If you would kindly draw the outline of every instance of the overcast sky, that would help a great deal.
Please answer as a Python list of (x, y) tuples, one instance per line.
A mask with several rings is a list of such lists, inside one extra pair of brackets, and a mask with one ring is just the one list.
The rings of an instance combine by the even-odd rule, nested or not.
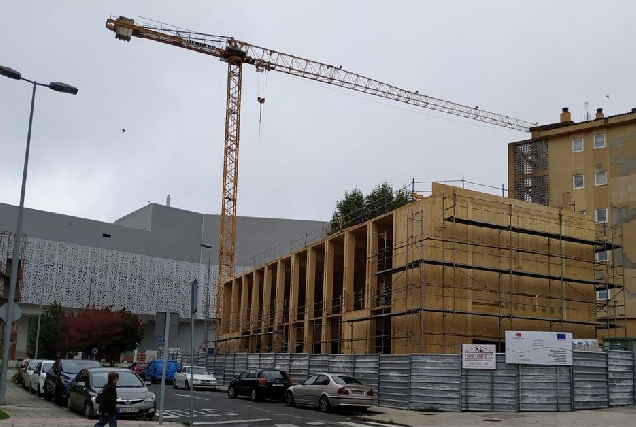
[[(62, 81), (80, 88), (76, 97), (41, 89), (37, 94), (26, 201), (27, 207), (102, 220), (111, 221), (150, 202), (164, 203), (169, 193), (174, 207), (209, 213), (220, 212), (226, 88), (226, 65), (211, 57), (141, 39), (123, 43), (104, 27), (110, 15), (142, 16), (207, 33), (225, 35), (280, 51), (331, 64), (411, 90), (542, 124), (557, 121), (561, 107), (569, 106), (575, 121), (584, 119), (583, 105), (588, 100), (591, 112), (602, 106), (607, 114), (617, 114), (636, 107), (636, 86), (633, 81), (636, 59), (633, 53), (635, 1), (620, 1), (290, 1), (20, 1), (0, 0), (0, 63), (41, 82)], [(269, 73), (267, 81), (250, 66), (244, 66), (244, 76), (238, 214), (253, 216), (327, 220), (344, 191), (357, 187), (366, 192), (384, 179), (398, 188), (414, 178), (419, 181), (465, 179), (497, 186), (507, 181), (507, 143), (527, 138), (526, 134), (374, 98), (283, 74)], [(0, 188), (0, 202), (18, 204), (31, 89), (28, 84), (0, 77)], [(258, 96), (265, 96), (260, 137)]]

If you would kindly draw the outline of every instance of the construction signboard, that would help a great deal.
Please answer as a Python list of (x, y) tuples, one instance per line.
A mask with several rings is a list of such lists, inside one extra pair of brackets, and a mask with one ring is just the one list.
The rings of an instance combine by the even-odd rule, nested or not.
[(466, 344), (462, 344), (462, 369), (496, 369), (496, 345)]
[(546, 332), (524, 331), (505, 331), (506, 343), (506, 363), (517, 364), (551, 365), (552, 366), (572, 365), (573, 350), (572, 333), (564, 332)]

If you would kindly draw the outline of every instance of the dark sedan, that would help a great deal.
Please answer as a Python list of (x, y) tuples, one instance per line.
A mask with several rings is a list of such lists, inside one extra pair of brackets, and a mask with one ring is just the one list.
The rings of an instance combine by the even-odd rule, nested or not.
[(288, 375), (285, 371), (274, 369), (264, 369), (258, 368), (244, 371), (228, 385), (228, 397), (233, 399), (241, 395), (250, 396), (252, 401), (257, 401), (263, 399), (274, 399), (283, 400), (287, 389), (292, 383)]

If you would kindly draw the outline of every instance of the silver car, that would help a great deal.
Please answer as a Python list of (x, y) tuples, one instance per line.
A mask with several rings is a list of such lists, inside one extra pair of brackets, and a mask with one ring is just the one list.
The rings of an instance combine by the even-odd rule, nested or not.
[(374, 405), (374, 400), (373, 391), (370, 386), (364, 385), (358, 380), (352, 376), (329, 373), (320, 373), (311, 376), (299, 384), (289, 387), (285, 395), (285, 402), (287, 406), (303, 405), (316, 406), (323, 412), (327, 412), (334, 408), (357, 408), (366, 409)]
[(116, 368), (101, 367), (82, 369), (69, 385), (69, 395), (66, 408), (70, 411), (75, 410), (84, 414), (86, 418), (96, 417), (99, 405), (95, 401), (96, 396), (107, 382), (108, 373), (113, 371), (119, 373), (119, 380), (117, 384), (117, 417), (131, 416), (151, 419), (155, 416), (156, 402), (154, 393), (150, 392), (143, 381), (134, 373), (126, 368)]

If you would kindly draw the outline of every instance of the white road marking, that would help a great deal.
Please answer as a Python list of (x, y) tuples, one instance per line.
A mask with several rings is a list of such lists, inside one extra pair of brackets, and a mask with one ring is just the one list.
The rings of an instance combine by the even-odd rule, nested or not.
[(362, 424), (351, 422), (339, 422), (336, 424), (343, 425), (344, 425), (352, 427), (367, 427), (370, 425), (366, 424)]
[[(175, 396), (184, 397), (188, 397), (189, 399), (190, 395), (178, 394), (176, 394), (175, 392)], [(193, 395), (193, 399), (202, 400), (209, 400), (204, 398), (194, 396)]]
[(273, 419), (267, 418), (260, 418), (260, 419), (238, 420), (233, 420), (205, 422), (195, 422), (192, 424), (197, 425), (218, 425), (229, 424), (257, 422), (271, 421)]

